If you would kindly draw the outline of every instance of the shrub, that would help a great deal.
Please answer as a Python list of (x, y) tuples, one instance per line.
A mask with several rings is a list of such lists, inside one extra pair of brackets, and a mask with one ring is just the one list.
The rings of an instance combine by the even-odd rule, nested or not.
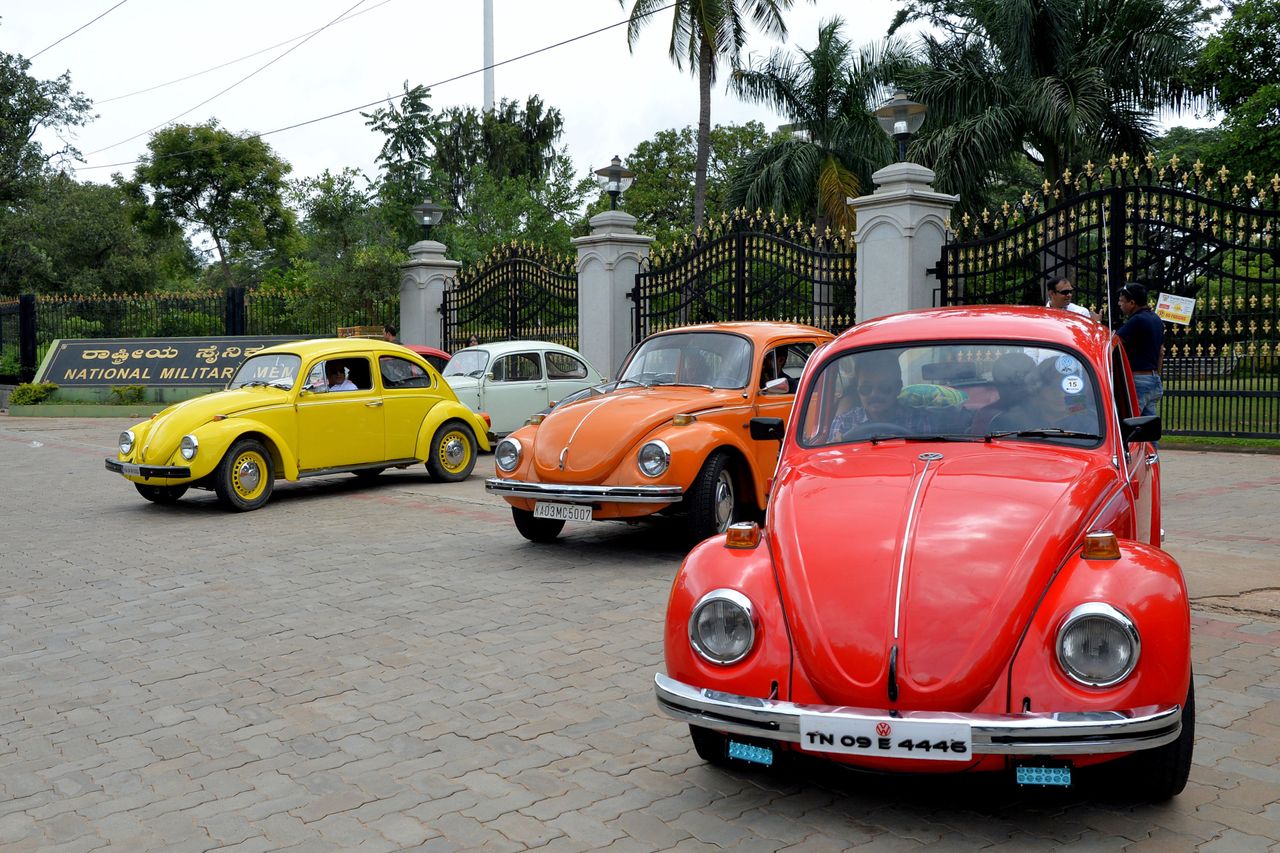
[(110, 391), (114, 403), (126, 405), (138, 404), (144, 402), (145, 396), (145, 387), (142, 385), (136, 385), (111, 386)]
[(9, 405), (35, 405), (44, 402), (52, 392), (57, 390), (59, 386), (51, 381), (41, 383), (24, 383), (17, 386), (9, 395)]

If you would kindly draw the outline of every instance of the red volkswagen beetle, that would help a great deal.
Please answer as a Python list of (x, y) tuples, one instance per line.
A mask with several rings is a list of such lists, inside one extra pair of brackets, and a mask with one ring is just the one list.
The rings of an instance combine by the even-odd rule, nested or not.
[(783, 443), (763, 529), (748, 522), (701, 543), (687, 557), (672, 585), (665, 626), (666, 673), (656, 675), (657, 700), (667, 714), (689, 724), (695, 749), (707, 762), (772, 764), (781, 751), (801, 751), (867, 770), (913, 773), (1007, 772), (1024, 785), (1072, 785), (1088, 765), (1111, 764), (1105, 776), (1145, 799), (1162, 800), (1180, 793), (1188, 776), (1195, 733), (1188, 598), (1180, 567), (1160, 546), (1158, 418), (1139, 418), (1131, 372), (1121, 346), (1104, 325), (1049, 309), (988, 307), (915, 311), (862, 323), (816, 354), (805, 369), (788, 430), (774, 419), (755, 418), (750, 430)]

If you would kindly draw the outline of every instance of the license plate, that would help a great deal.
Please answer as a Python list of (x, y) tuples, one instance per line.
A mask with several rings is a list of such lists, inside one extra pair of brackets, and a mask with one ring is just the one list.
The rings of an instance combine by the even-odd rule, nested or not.
[(588, 522), (592, 520), (592, 508), (588, 505), (567, 504), (536, 502), (533, 513), (534, 517), (548, 519), (568, 521), (583, 521)]
[(937, 723), (898, 719), (862, 720), (802, 715), (800, 719), (801, 747), (807, 751), (896, 758), (953, 761), (969, 761), (972, 757), (970, 725), (963, 723)]
[(133, 476), (140, 476), (140, 466), (128, 463), (121, 463), (122, 475)]

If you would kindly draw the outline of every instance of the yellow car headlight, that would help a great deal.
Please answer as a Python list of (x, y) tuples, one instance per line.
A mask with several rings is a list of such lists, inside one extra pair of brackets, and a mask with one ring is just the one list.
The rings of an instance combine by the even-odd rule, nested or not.
[(135, 443), (135, 437), (132, 430), (126, 430), (120, 433), (118, 441), (120, 454), (128, 455), (132, 450)]
[(193, 434), (188, 434), (181, 439), (179, 451), (181, 455), (185, 460), (190, 461), (197, 455), (199, 448), (199, 443), (197, 438)]

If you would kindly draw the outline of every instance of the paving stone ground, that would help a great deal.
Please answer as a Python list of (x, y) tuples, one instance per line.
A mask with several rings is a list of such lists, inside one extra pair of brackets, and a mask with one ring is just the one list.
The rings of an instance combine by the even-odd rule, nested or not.
[(1166, 545), (1183, 563), (1193, 599), (1193, 646), (1199, 714), (1195, 763), (1186, 792), (1168, 804), (1151, 806), (1021, 790), (984, 780), (885, 780), (804, 762), (775, 772), (725, 772), (698, 760), (683, 727), (656, 712), (650, 680), (661, 665), (661, 623), (667, 588), (684, 552), (655, 526), (578, 525), (556, 546), (532, 546), (515, 533), (505, 506), (484, 495), (480, 472), (461, 485), (432, 484), (421, 469), (391, 472), (369, 487), (345, 476), (283, 485), (265, 510), (238, 516), (220, 511), (209, 493), (195, 492), (173, 507), (152, 506), (102, 466), (124, 421), (0, 417), (0, 850), (27, 850), (526, 850), (952, 850), (1243, 851), (1280, 849), (1280, 525), (1280, 457), (1164, 450)]

